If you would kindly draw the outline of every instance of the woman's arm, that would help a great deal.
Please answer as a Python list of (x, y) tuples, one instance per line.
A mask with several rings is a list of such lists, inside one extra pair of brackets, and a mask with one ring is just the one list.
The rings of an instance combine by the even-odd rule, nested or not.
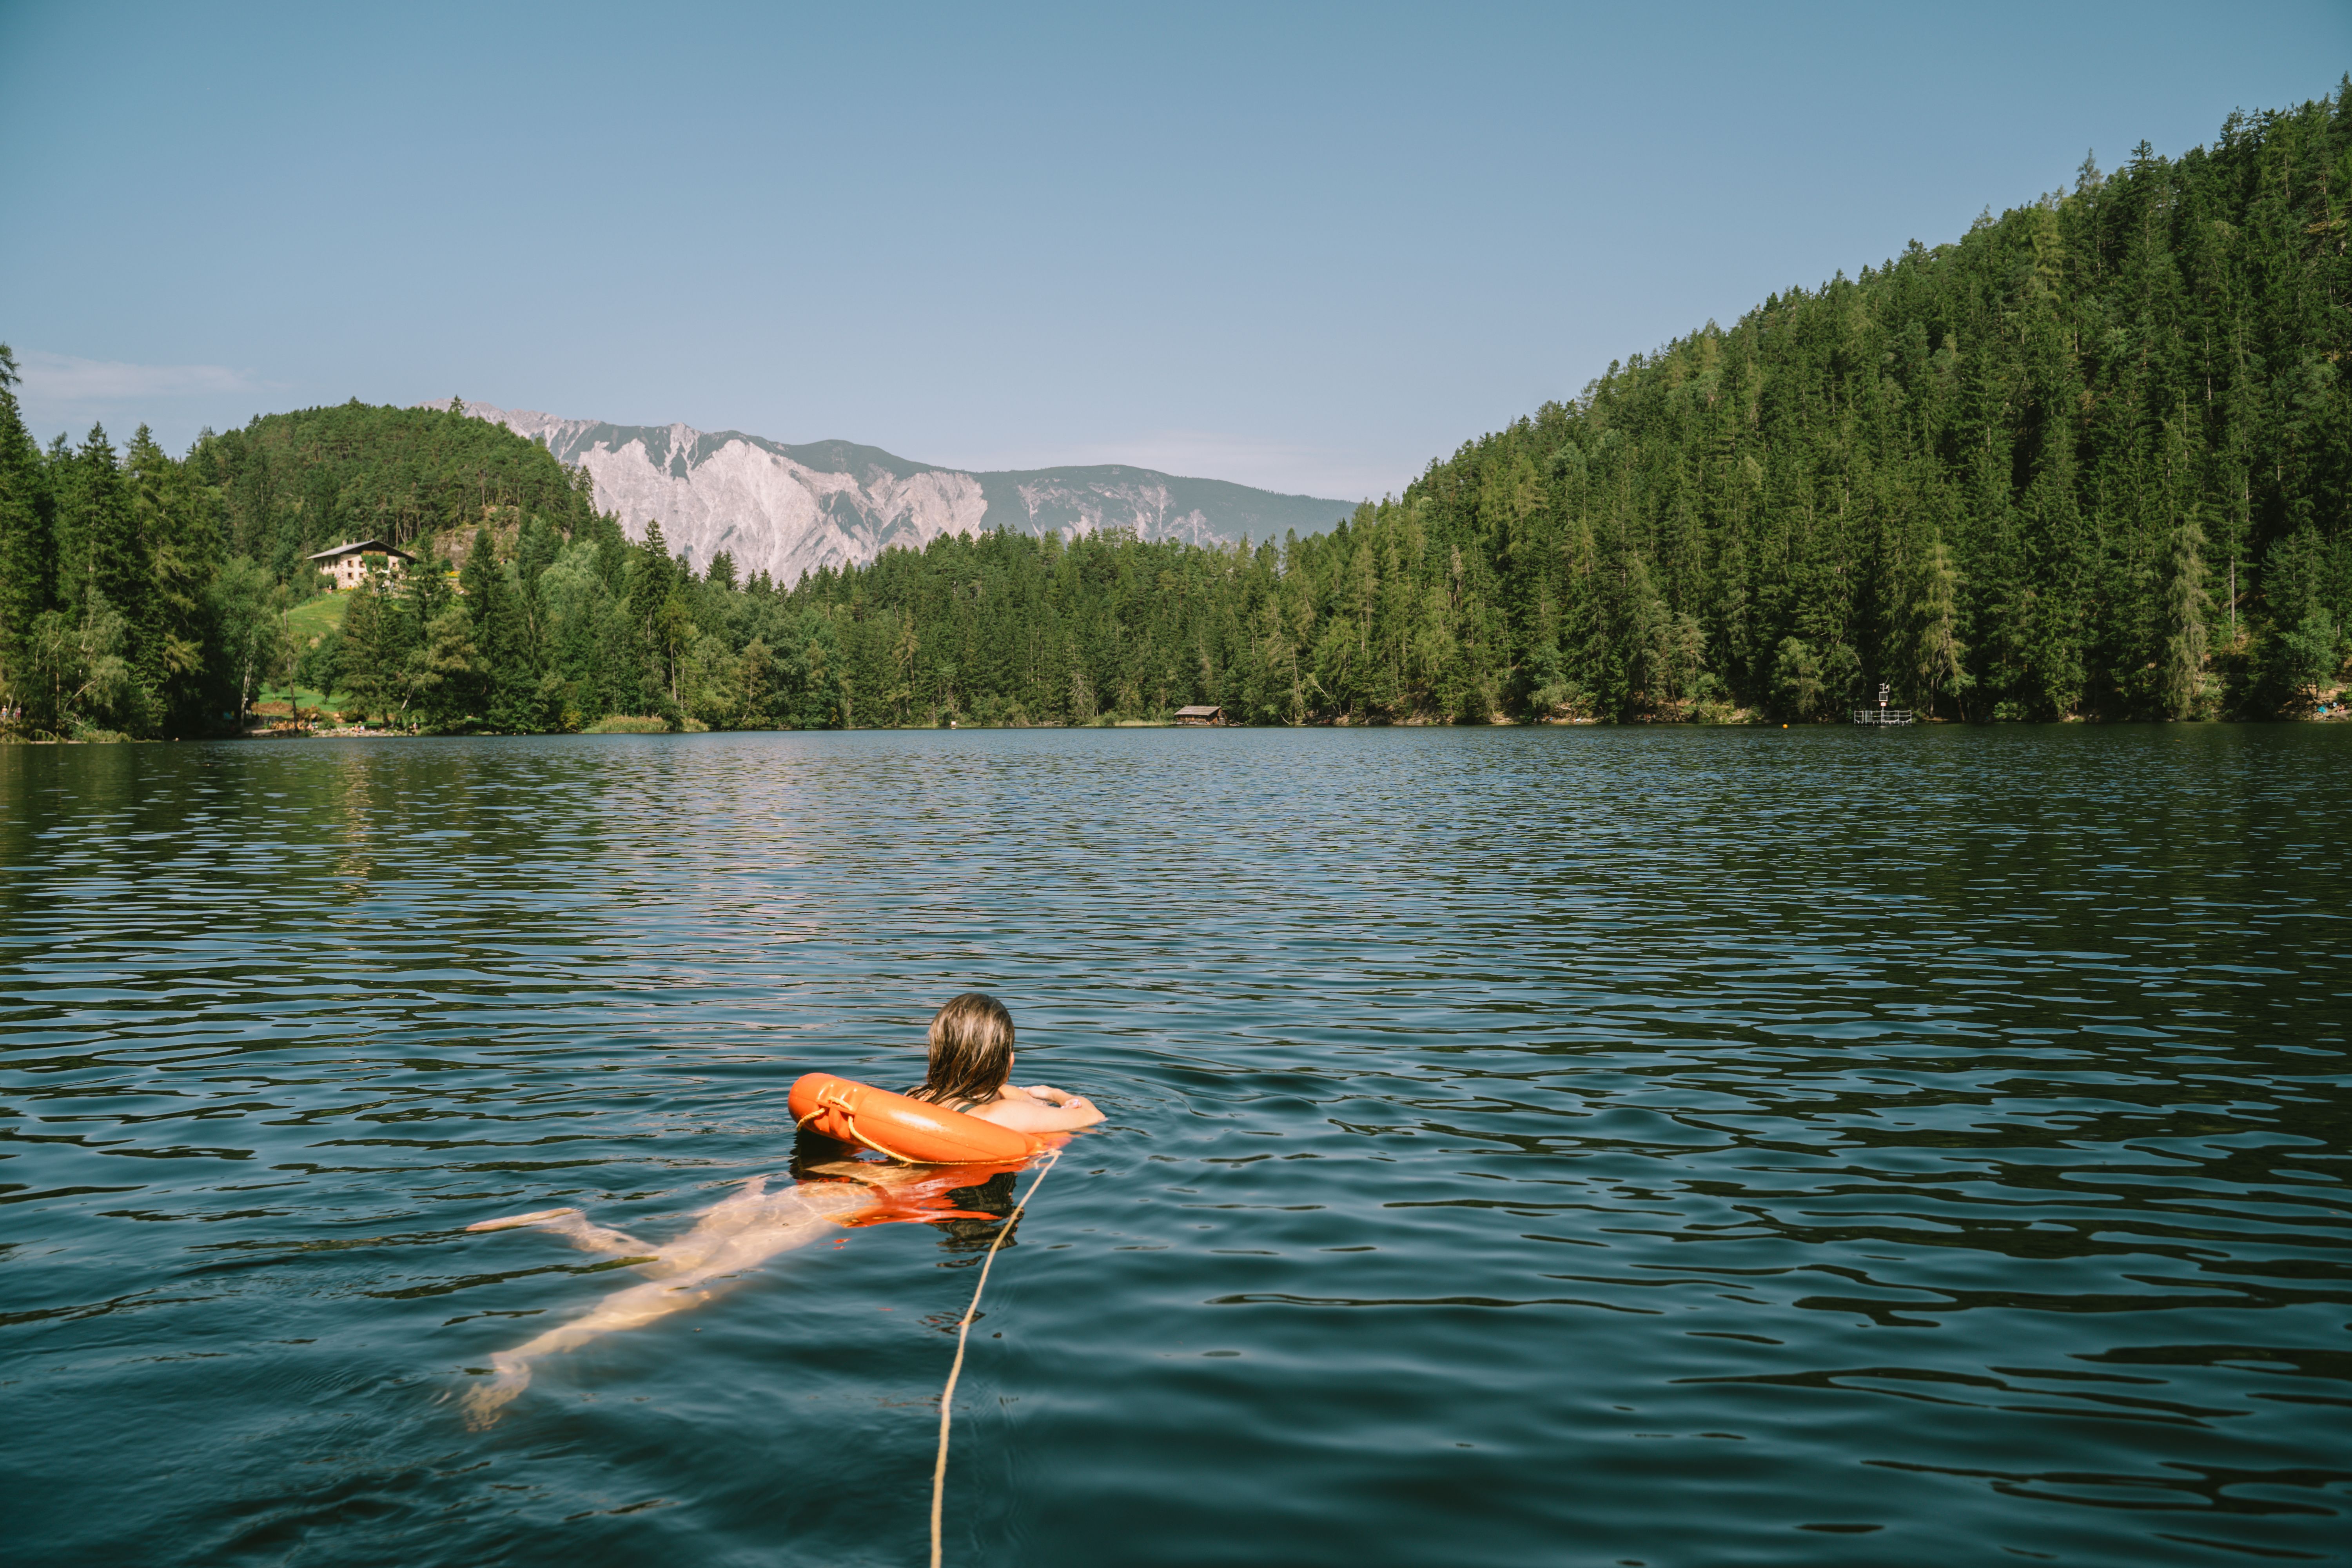
[(1038, 1132), (1074, 1130), (1104, 1121), (1105, 1115), (1086, 1099), (1044, 1084), (1024, 1088), (1007, 1084), (1000, 1099), (970, 1111), (972, 1116), (1021, 1131)]

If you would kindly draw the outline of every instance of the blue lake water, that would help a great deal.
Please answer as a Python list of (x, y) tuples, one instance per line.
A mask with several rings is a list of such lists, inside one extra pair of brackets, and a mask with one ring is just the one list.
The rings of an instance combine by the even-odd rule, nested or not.
[(2352, 1551), (2352, 727), (1969, 731), (980, 731), (0, 748), (0, 1392), (9, 1555), (16, 1563), (899, 1564), (922, 1562), (939, 1394), (992, 1221), (845, 1228), (745, 1274), (700, 1307), (549, 1359), (496, 1426), (469, 1430), (459, 1405), (493, 1354), (583, 1311), (635, 1276), (535, 1231), (466, 1234), (470, 1222), (560, 1205), (658, 1241), (752, 1175), (793, 1179), (789, 1081), (812, 1067), (908, 1084), (930, 1010), (967, 987), (1002, 995), (1021, 1027), (1019, 1079), (1087, 1091), (1111, 1120), (1071, 1146), (997, 1258), (958, 1398), (946, 1556), (962, 1564), (2204, 1563), (2345, 1560)]

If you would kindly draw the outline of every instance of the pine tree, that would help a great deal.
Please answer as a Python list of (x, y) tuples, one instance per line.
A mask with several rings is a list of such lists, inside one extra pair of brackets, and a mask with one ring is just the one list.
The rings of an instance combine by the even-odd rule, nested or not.
[(1956, 704), (1975, 681), (1967, 664), (1967, 648), (1958, 638), (1958, 608), (1963, 583), (1941, 538), (1932, 541), (1921, 563), (1912, 615), (1912, 671), (1925, 704), (1932, 708), (1939, 699), (1948, 697)]
[(2160, 664), (2161, 710), (2166, 718), (2189, 718), (2199, 710), (2205, 692), (2210, 597), (2205, 586), (2204, 537), (2192, 512), (2184, 512), (2171, 535), (2166, 564), (2164, 637)]
[(36, 622), (50, 607), (55, 573), (50, 489), (39, 449), (24, 426), (15, 390), (18, 378), (15, 357), (5, 344), (0, 344), (0, 710), (30, 709), (47, 723), (42, 692), (31, 671)]
[(134, 518), (118, 458), (101, 426), (94, 425), (79, 448), (68, 454), (51, 453), (59, 488), (58, 523), (58, 601), (71, 618), (84, 621), (108, 606), (123, 611), (133, 594), (126, 589), (138, 569)]
[(50, 634), (47, 641), (51, 692), (67, 706), (61, 713), (100, 727), (142, 731), (152, 716), (152, 691), (139, 679), (139, 635), (147, 622), (152, 580), (141, 548), (130, 490), (116, 453), (100, 426), (94, 426), (80, 447), (69, 453), (53, 447), (49, 465), (57, 489), (58, 598), (67, 631)]
[(142, 424), (126, 453), (125, 467), (138, 540), (143, 548), (147, 593), (136, 635), (139, 651), (133, 662), (142, 681), (156, 696), (155, 718), (165, 732), (174, 735), (203, 733), (221, 682), (206, 673), (206, 642), (214, 636), (205, 589), (220, 568), (219, 536), (210, 494), (195, 481), (187, 466), (166, 457)]
[(341, 628), (340, 686), (349, 701), (345, 716), (364, 721), (381, 715), (389, 717), (400, 703), (400, 668), (388, 658), (389, 628), (395, 615), (373, 572), (352, 591)]
[(494, 536), (486, 523), (476, 530), (460, 574), (460, 584), (471, 629), (470, 639), (480, 655), (477, 679), (465, 695), (477, 717), (493, 728), (504, 728), (499, 721), (510, 718), (515, 679), (512, 665), (523, 655), (519, 634), (520, 613), (504, 569), (496, 558)]

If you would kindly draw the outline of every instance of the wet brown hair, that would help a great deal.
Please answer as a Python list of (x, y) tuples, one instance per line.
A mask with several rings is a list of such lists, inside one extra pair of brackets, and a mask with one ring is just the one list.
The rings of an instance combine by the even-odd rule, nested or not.
[(929, 1026), (929, 1067), (925, 1083), (909, 1092), (911, 1098), (944, 1104), (983, 1103), (998, 1098), (1010, 1075), (1015, 1034), (1009, 1010), (995, 997), (978, 992), (958, 994), (939, 1010)]

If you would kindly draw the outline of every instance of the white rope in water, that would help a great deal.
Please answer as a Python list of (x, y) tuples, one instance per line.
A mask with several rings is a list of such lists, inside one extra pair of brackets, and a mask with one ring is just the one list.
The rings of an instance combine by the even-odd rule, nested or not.
[(1035, 1178), (998, 1230), (984, 1258), (973, 1296), (959, 1326), (958, 1342), (954, 1360), (941, 1396), (939, 1443), (934, 1473), (929, 1521), (929, 1568), (940, 1568), (942, 1558), (942, 1513), (945, 1479), (947, 1471), (953, 1394), (964, 1363), (969, 1331), (974, 1320), (995, 1254), (1063, 1151), (1057, 1146), (1039, 1169)]

